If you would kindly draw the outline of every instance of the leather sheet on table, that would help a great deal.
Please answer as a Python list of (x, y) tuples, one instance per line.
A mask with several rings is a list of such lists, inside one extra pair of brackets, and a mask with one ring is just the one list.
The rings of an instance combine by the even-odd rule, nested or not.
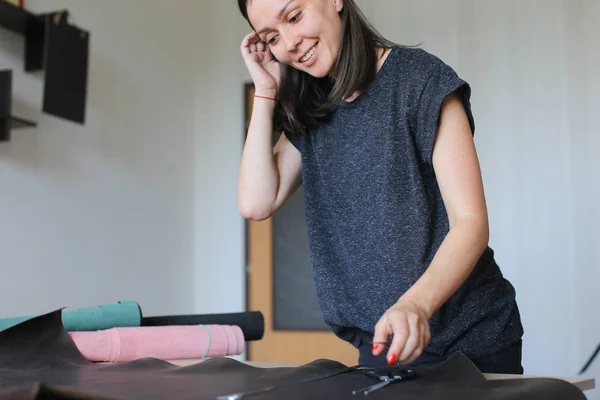
[(442, 363), (417, 369), (416, 380), (396, 383), (366, 396), (352, 394), (352, 390), (376, 383), (373, 379), (356, 370), (321, 380), (295, 385), (288, 384), (347, 368), (343, 364), (330, 360), (319, 360), (297, 367), (263, 368), (253, 367), (231, 358), (212, 358), (192, 366), (180, 367), (158, 359), (143, 359), (124, 363), (104, 364), (90, 362), (83, 357), (62, 325), (60, 310), (27, 320), (0, 333), (0, 399), (31, 400), (81, 399), (94, 400), (167, 399), (171, 400), (204, 399), (215, 400), (219, 395), (256, 390), (265, 387), (287, 384), (288, 386), (246, 398), (250, 400), (297, 399), (361, 399), (385, 400), (472, 399), (511, 400), (515, 399), (536, 400), (585, 400), (583, 393), (575, 386), (562, 380), (546, 378), (501, 380), (488, 381), (464, 355), (457, 353)]

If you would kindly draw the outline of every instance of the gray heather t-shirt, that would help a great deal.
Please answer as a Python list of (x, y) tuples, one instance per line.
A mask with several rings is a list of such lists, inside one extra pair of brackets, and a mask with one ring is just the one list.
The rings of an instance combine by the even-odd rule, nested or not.
[[(385, 61), (372, 85), (355, 100), (335, 105), (331, 120), (311, 131), (309, 136), (290, 139), (301, 153), (303, 186), (308, 236), (317, 294), (325, 321), (338, 336), (359, 347), (362, 332), (372, 333), (378, 320), (426, 270), (449, 229), (448, 219), (432, 165), (432, 152), (442, 100), (454, 91), (459, 90), (473, 130), (474, 124), (470, 106), (470, 86), (440, 59), (421, 49), (395, 46)], [(474, 358), (493, 353), (519, 340), (523, 332), (513, 286), (503, 277), (494, 259), (493, 251), (488, 247), (467, 281), (430, 320), (432, 338), (426, 352), (442, 355), (457, 349)]]

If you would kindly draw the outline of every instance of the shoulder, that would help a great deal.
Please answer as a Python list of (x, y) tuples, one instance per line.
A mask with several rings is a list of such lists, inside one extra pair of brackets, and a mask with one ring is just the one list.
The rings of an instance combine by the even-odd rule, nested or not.
[(392, 53), (396, 55), (396, 59), (404, 63), (412, 65), (413, 67), (417, 67), (425, 69), (430, 69), (444, 63), (438, 56), (420, 47), (416, 47), (400, 45), (395, 45), (392, 49)]
[(421, 93), (429, 86), (434, 85), (442, 85), (447, 84), (451, 86), (458, 82), (464, 83), (452, 66), (445, 62), (442, 58), (419, 47), (412, 47), (396, 45), (392, 49), (385, 64), (392, 71), (389, 75), (396, 83), (414, 94)]
[(474, 117), (471, 108), (471, 87), (452, 67), (441, 58), (421, 48), (397, 46), (388, 57), (391, 62), (389, 66), (391, 73), (387, 74), (387, 86), (394, 88), (389, 91), (394, 93), (399, 102), (406, 107), (408, 117), (412, 123), (412, 128), (411, 132), (415, 138), (417, 146), (421, 153), (424, 161), (431, 163), (434, 140), (436, 136), (444, 102), (451, 94), (456, 94), (460, 100), (467, 115), (472, 133), (475, 129)]
[(388, 67), (396, 73), (406, 77), (412, 82), (426, 82), (434, 74), (443, 69), (452, 69), (449, 65), (436, 55), (429, 52), (423, 48), (395, 45), (392, 49), (385, 64), (389, 63)]
[(440, 57), (421, 48), (415, 47), (395, 46), (389, 56), (391, 74), (388, 75), (394, 82), (408, 93), (415, 102), (421, 102), (438, 101), (446, 97), (451, 93), (460, 89), (465, 100), (468, 101), (471, 93), (471, 87), (457, 72), (454, 68)]

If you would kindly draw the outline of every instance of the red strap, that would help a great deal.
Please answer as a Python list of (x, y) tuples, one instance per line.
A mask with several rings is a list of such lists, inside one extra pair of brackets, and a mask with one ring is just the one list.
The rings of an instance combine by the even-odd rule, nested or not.
[(274, 98), (263, 96), (258, 95), (254, 95), (254, 97), (266, 99), (275, 101), (279, 101), (279, 98)]

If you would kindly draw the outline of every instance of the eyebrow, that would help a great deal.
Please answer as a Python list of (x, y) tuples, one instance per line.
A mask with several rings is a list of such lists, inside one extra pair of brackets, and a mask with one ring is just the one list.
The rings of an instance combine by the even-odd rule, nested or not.
[[(276, 19), (279, 20), (280, 20), (291, 3), (292, 3), (296, 0), (290, 0), (283, 6), (277, 15)], [(257, 35), (259, 35), (269, 30), (271, 28), (266, 27), (257, 32)]]

